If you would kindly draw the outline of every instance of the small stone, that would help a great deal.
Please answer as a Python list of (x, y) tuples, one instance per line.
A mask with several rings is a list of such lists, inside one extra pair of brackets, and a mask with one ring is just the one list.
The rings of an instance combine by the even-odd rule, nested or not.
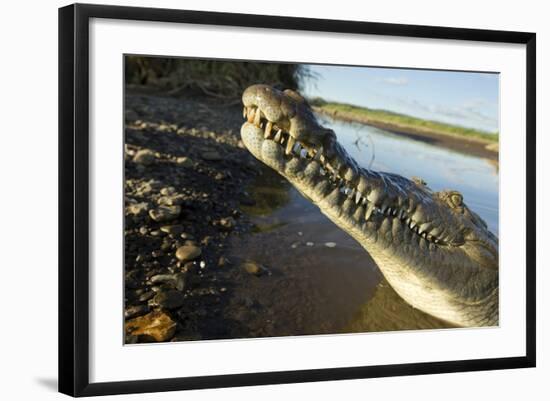
[(336, 243), (334, 242), (326, 242), (325, 245), (327, 247), (332, 248), (336, 247)]
[(185, 262), (193, 260), (200, 256), (202, 252), (201, 248), (197, 246), (192, 245), (188, 244), (190, 245), (185, 245), (178, 248), (176, 252), (176, 256), (181, 262)]
[(155, 294), (155, 292), (153, 291), (147, 291), (140, 295), (138, 299), (141, 302), (145, 302), (152, 298)]
[(139, 316), (143, 315), (149, 312), (150, 310), (149, 306), (145, 305), (133, 305), (125, 309), (125, 319), (130, 319)]
[(166, 206), (181, 205), (184, 201), (185, 199), (183, 195), (179, 194), (175, 195), (167, 196), (162, 196), (158, 199), (157, 203), (160, 205), (168, 205)]
[(155, 157), (153, 152), (151, 150), (147, 149), (142, 149), (137, 152), (133, 158), (133, 162), (144, 165), (150, 165), (155, 161)]
[(182, 233), (183, 231), (183, 226), (181, 225), (166, 225), (168, 226), (163, 226), (159, 229), (162, 231), (168, 234), (173, 235), (178, 235)]
[(139, 230), (140, 234), (145, 235), (149, 232), (148, 228), (144, 226), (140, 227)]
[(306, 241), (306, 246), (310, 246), (308, 247), (314, 246), (314, 243), (310, 241), (308, 241), (307, 243)]
[(209, 151), (206, 151), (201, 154), (201, 156), (204, 160), (211, 161), (218, 161), (222, 159), (221, 155), (217, 151), (213, 150)]
[(206, 266), (206, 262), (204, 261), (200, 261), (199, 265), (201, 269), (204, 269)]
[(222, 228), (227, 231), (229, 231), (233, 229), (236, 223), (234, 218), (232, 217), (228, 217), (220, 219), (219, 223)]
[(159, 274), (154, 276), (150, 278), (151, 283), (157, 284), (161, 283), (168, 284), (175, 288), (179, 291), (183, 291), (185, 287), (185, 273), (177, 273), (175, 274)]
[(137, 336), (141, 342), (161, 342), (170, 340), (174, 336), (176, 329), (176, 324), (166, 313), (159, 311), (154, 311), (145, 315), (133, 319), (126, 322), (125, 327), (127, 334), (131, 336)]
[(224, 179), (225, 177), (226, 176), (222, 173), (220, 172), (215, 175), (214, 179), (219, 181)]
[(141, 215), (146, 213), (149, 206), (147, 202), (140, 202), (142, 203), (137, 203), (128, 205), (126, 208), (126, 214), (129, 215), (134, 215), (136, 216)]
[(162, 231), (158, 230), (154, 230), (150, 232), (150, 235), (156, 237), (158, 237), (162, 235), (163, 233)]
[(218, 261), (218, 267), (222, 267), (230, 263), (230, 262), (226, 257), (222, 256), (221, 255)]
[(175, 188), (173, 187), (165, 187), (160, 190), (161, 195), (171, 195), (175, 193)]
[(189, 168), (193, 166), (193, 164), (192, 160), (188, 157), (178, 157), (176, 160), (177, 164), (182, 167), (187, 168)]
[(182, 306), (185, 302), (185, 298), (183, 293), (176, 290), (160, 291), (149, 301), (150, 305), (157, 306), (168, 309), (176, 309)]
[(181, 207), (179, 205), (169, 206), (162, 205), (149, 211), (149, 216), (155, 221), (159, 222), (163, 222), (172, 220), (176, 218), (180, 215), (181, 211)]
[(201, 244), (207, 246), (215, 239), (211, 236), (206, 236), (201, 240)]
[(126, 110), (125, 114), (125, 118), (127, 122), (130, 122), (135, 121), (139, 119), (139, 116), (137, 112), (133, 110), (129, 109), (130, 110)]
[(247, 261), (242, 264), (242, 268), (248, 273), (252, 275), (260, 276), (261, 275), (268, 272), (268, 271), (265, 267), (254, 261)]

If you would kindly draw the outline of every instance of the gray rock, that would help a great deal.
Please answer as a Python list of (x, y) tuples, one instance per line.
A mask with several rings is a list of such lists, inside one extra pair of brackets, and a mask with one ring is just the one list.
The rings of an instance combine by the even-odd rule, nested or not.
[(265, 267), (258, 263), (254, 261), (247, 261), (242, 264), (242, 268), (248, 273), (252, 275), (259, 276), (260, 276), (264, 274), (269, 274), (269, 270)]
[(193, 260), (200, 256), (202, 252), (201, 248), (197, 246), (188, 244), (183, 246), (179, 247), (176, 252), (176, 256), (181, 262), (185, 262)]
[(152, 306), (158, 306), (162, 308), (171, 309), (175, 309), (181, 307), (185, 302), (185, 298), (183, 293), (176, 290), (160, 291), (148, 302)]
[(325, 245), (327, 247), (332, 248), (336, 247), (337, 244), (334, 242), (326, 242)]
[(183, 195), (179, 194), (175, 195), (171, 195), (161, 196), (157, 201), (159, 205), (165, 205), (170, 206), (177, 205), (181, 205), (185, 199)]
[(144, 149), (137, 151), (132, 160), (136, 163), (144, 165), (149, 165), (155, 162), (155, 158), (154, 154), (151, 150), (147, 149)]
[(129, 215), (133, 215), (137, 216), (142, 215), (146, 213), (149, 207), (148, 203), (146, 202), (139, 202), (141, 203), (129, 204), (126, 208), (126, 214)]
[(182, 233), (184, 229), (182, 225), (168, 225), (160, 227), (160, 230), (168, 234), (173, 235), (178, 235)]
[(222, 228), (227, 231), (229, 231), (233, 229), (236, 223), (234, 218), (232, 217), (228, 217), (220, 219), (219, 223), (221, 227)]
[(132, 305), (134, 306), (130, 306), (125, 309), (125, 319), (129, 319), (147, 314), (150, 310), (149, 306), (145, 305)]
[(170, 285), (182, 292), (185, 288), (185, 273), (177, 273), (175, 274), (162, 274), (156, 275), (150, 278), (151, 283), (156, 284), (162, 283)]
[(201, 157), (205, 160), (210, 161), (218, 161), (222, 159), (222, 157), (219, 152), (218, 152), (214, 150), (209, 150), (211, 151), (206, 151), (201, 153)]
[(178, 157), (176, 160), (177, 164), (182, 167), (187, 168), (188, 168), (192, 167), (194, 163), (193, 162), (189, 157)]
[(139, 116), (137, 112), (133, 110), (126, 110), (125, 115), (126, 120), (127, 122), (131, 122), (135, 121), (139, 119)]
[(176, 192), (174, 187), (165, 187), (160, 190), (161, 195), (165, 195), (166, 196), (174, 194)]
[(180, 215), (181, 211), (181, 207), (178, 205), (171, 206), (161, 205), (155, 209), (149, 210), (149, 215), (154, 221), (159, 222), (164, 222), (172, 220), (176, 218)]
[(152, 298), (155, 294), (155, 292), (153, 291), (147, 291), (140, 295), (138, 299), (141, 302), (145, 302)]

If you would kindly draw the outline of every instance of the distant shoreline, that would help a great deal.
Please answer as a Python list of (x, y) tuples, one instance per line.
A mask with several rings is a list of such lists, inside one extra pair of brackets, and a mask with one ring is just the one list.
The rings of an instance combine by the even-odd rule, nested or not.
[(360, 123), (378, 128), (383, 129), (392, 133), (435, 145), (458, 151), (464, 153), (492, 160), (497, 162), (499, 156), (498, 143), (481, 138), (472, 136), (465, 136), (442, 133), (432, 130), (425, 129), (421, 127), (406, 126), (390, 122), (373, 119), (352, 111), (328, 110), (322, 106), (313, 106), (314, 111), (320, 114), (325, 115), (337, 120)]

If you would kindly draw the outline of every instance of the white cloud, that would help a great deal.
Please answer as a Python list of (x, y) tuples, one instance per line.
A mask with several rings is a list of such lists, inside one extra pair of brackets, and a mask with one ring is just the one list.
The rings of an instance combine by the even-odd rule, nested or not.
[(407, 78), (401, 77), (385, 77), (387, 78), (382, 78), (381, 81), (382, 82), (387, 84), (401, 86), (406, 85), (410, 82), (409, 81)]

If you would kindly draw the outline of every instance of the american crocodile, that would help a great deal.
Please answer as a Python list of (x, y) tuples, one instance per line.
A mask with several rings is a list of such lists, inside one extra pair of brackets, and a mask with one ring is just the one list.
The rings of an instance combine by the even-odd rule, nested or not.
[(498, 325), (498, 238), (488, 230), (486, 223), (464, 203), (462, 195), (457, 191), (432, 192), (420, 178), (408, 179), (396, 174), (374, 171), (359, 166), (338, 142), (335, 133), (319, 124), (307, 102), (297, 92), (290, 90), (281, 91), (267, 85), (252, 85), (243, 92), (242, 100), (244, 105), (243, 116), (246, 120), (241, 129), (241, 137), (246, 147), (255, 157), (281, 174), (305, 197), (315, 204), (329, 219), (359, 242), (370, 254), (391, 286), (409, 304), (433, 316), (462, 327)]

